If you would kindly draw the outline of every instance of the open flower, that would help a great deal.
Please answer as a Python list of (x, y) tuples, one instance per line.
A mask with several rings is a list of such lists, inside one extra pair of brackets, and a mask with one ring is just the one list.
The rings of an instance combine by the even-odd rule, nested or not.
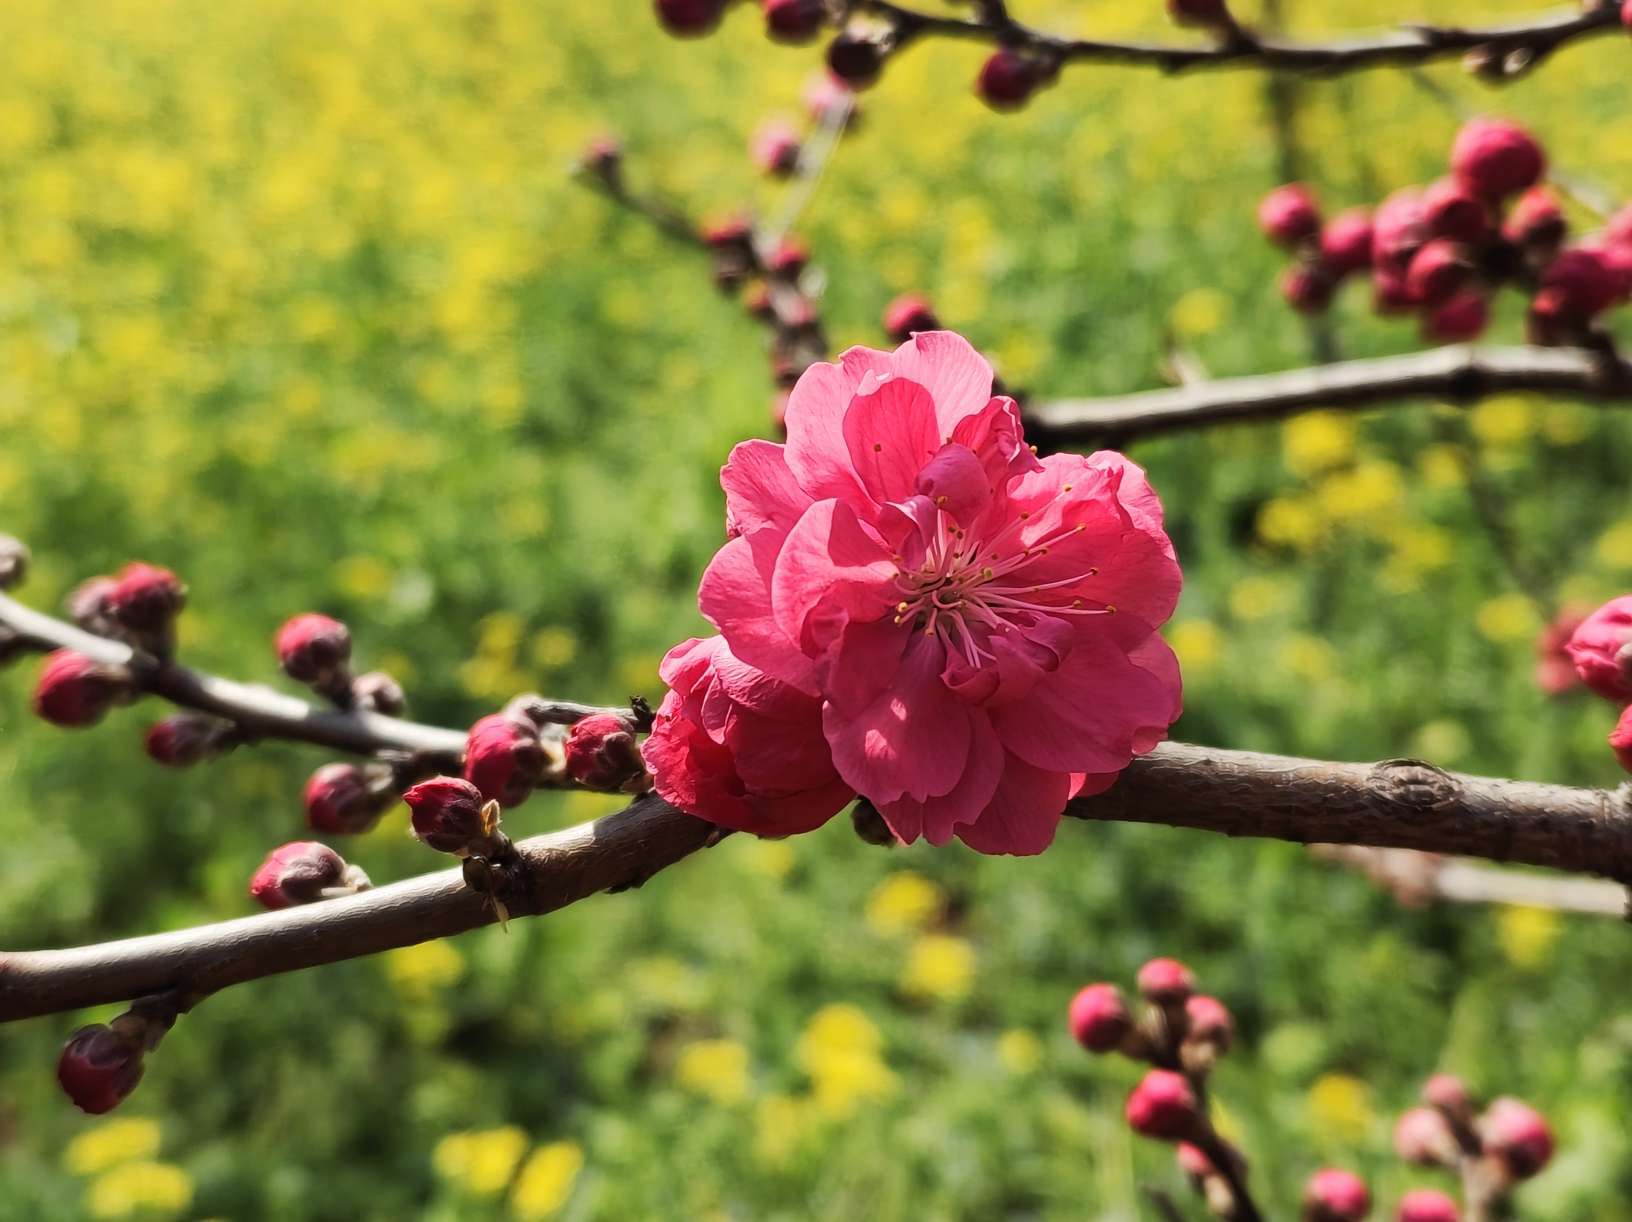
[[(1106, 788), (1131, 758), (1156, 746), (1181, 708), (1177, 660), (1155, 631), (1172, 612), (1182, 582), (1157, 499), (1139, 469), (1115, 453), (1037, 457), (1024, 441), (1016, 403), (992, 394), (992, 370), (964, 339), (950, 332), (926, 332), (890, 353), (858, 348), (805, 371), (788, 400), (786, 446), (755, 440), (738, 445), (723, 471), (729, 539), (704, 574), (700, 609), (721, 631), (732, 658), (812, 700), (837, 776), (876, 805), (898, 839), (945, 843), (955, 835), (983, 853), (1036, 853), (1048, 845), (1068, 797)], [(700, 795), (682, 808), (718, 822), (730, 821)], [(648, 753), (662, 793), (664, 761)]]

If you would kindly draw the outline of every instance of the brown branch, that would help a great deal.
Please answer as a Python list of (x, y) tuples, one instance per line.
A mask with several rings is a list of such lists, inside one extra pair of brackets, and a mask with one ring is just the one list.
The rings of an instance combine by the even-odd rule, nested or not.
[(1468, 27), (1409, 24), (1398, 29), (1319, 42), (1307, 42), (1262, 35), (1238, 27), (1225, 33), (1212, 45), (1185, 45), (1154, 42), (1064, 38), (1026, 26), (990, 4), (973, 19), (928, 15), (886, 0), (854, 0), (853, 8), (879, 13), (895, 27), (898, 46), (927, 36), (942, 36), (998, 45), (1023, 47), (1061, 62), (1099, 62), (1151, 67), (1170, 73), (1219, 68), (1249, 68), (1332, 74), (1379, 66), (1410, 66), (1478, 52), (1482, 74), (1499, 79), (1519, 75), (1570, 41), (1619, 29), (1618, 4), (1603, 0), (1584, 9), (1559, 9), (1511, 23), (1484, 27)]
[(1628, 910), (1628, 891), (1624, 886), (1608, 880), (1551, 875), (1468, 862), (1404, 849), (1384, 849), (1347, 845), (1315, 845), (1310, 847), (1315, 856), (1358, 870), (1403, 903), (1414, 906), (1437, 900), (1458, 903), (1516, 905), (1591, 915), (1625, 917)]
[(1280, 419), (1303, 411), (1328, 408), (1357, 409), (1414, 397), (1434, 397), (1463, 405), (1499, 392), (1519, 390), (1556, 392), (1605, 403), (1632, 403), (1632, 361), (1580, 348), (1503, 347), (1483, 348), (1455, 346), (1398, 356), (1347, 361), (1276, 373), (1245, 376), (1120, 396), (1035, 402), (1026, 408), (1027, 434), (1054, 447), (1081, 443), (1118, 444), (1137, 438), (1224, 423)]
[[(1404, 847), (1502, 860), (1623, 879), (1632, 878), (1632, 814), (1622, 793), (1458, 775), (1407, 760), (1368, 764), (1335, 763), (1169, 743), (1133, 763), (1110, 791), (1071, 803), (1069, 813), (1079, 818), (1152, 823), (1299, 842)], [(462, 884), (460, 871), (449, 871), (317, 904), (193, 929), (80, 948), (0, 953), (0, 1022), (166, 991), (209, 992), (235, 983), (380, 952), (469, 930), (497, 919), (491, 903)], [(633, 886), (718, 838), (718, 830), (649, 796), (594, 823), (522, 841), (517, 846), (526, 867), (520, 888), (503, 896), (515, 917), (550, 912), (604, 890)]]
[[(240, 727), (248, 736), (288, 739), (367, 756), (390, 751), (412, 753), (425, 767), (458, 772), (465, 753), (466, 731), (403, 720), (368, 711), (327, 709), (268, 687), (247, 684), (151, 658), (123, 642), (89, 633), (61, 620), (26, 607), (9, 596), (0, 593), (0, 629), (10, 629), (25, 647), (43, 651), (68, 648), (102, 663), (129, 668), (137, 689), (185, 708), (216, 715)], [(592, 713), (629, 711), (558, 701), (544, 701), (538, 708), (544, 720), (568, 724)]]

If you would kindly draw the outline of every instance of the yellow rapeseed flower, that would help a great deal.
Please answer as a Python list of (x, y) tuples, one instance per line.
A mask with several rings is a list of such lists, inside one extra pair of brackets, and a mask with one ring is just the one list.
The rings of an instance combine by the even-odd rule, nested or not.
[(1229, 302), (1223, 293), (1212, 287), (1200, 287), (1186, 292), (1173, 304), (1168, 321), (1174, 333), (1183, 338), (1196, 338), (1216, 332), (1228, 318)]
[(865, 920), (874, 933), (886, 937), (918, 932), (933, 922), (944, 909), (946, 901), (944, 893), (936, 883), (915, 872), (899, 871), (882, 880), (874, 889), (865, 905)]
[(390, 951), (383, 956), (385, 972), (393, 988), (407, 1000), (422, 1001), (457, 982), (464, 974), (465, 964), (462, 955), (444, 940), (439, 939)]
[(1210, 620), (1192, 619), (1174, 623), (1167, 632), (1167, 638), (1186, 673), (1205, 673), (1216, 669), (1222, 657), (1223, 635)]
[(1515, 966), (1528, 971), (1543, 966), (1562, 931), (1562, 920), (1555, 910), (1528, 906), (1508, 905), (1500, 909), (1498, 915), (1498, 941), (1504, 955)]
[(1465, 451), (1455, 445), (1447, 443), (1437, 443), (1424, 447), (1418, 456), (1417, 471), (1426, 487), (1439, 490), (1462, 487), (1467, 481), (1467, 457)]
[(133, 1116), (111, 1119), (95, 1125), (72, 1138), (64, 1149), (62, 1159), (65, 1168), (75, 1175), (91, 1175), (122, 1163), (149, 1160), (158, 1152), (161, 1142), (160, 1124), (150, 1118)]
[(1271, 499), (1260, 510), (1256, 525), (1258, 538), (1267, 544), (1289, 548), (1306, 554), (1317, 545), (1324, 532), (1324, 524), (1315, 504), (1310, 498), (1301, 496), (1291, 497), (1284, 496)]
[(116, 1219), (134, 1216), (174, 1216), (185, 1212), (193, 1199), (193, 1181), (182, 1168), (167, 1163), (141, 1161), (124, 1163), (103, 1173), (89, 1185), (86, 1194), (86, 1210), (96, 1219)]
[(1475, 626), (1480, 633), (1495, 643), (1508, 643), (1526, 639), (1533, 635), (1539, 626), (1539, 616), (1532, 601), (1519, 593), (1510, 593), (1486, 601), (1475, 612)]
[(888, 1098), (896, 1089), (896, 1078), (879, 1055), (882, 1039), (878, 1029), (860, 1008), (847, 1003), (831, 1003), (816, 1012), (795, 1045), (795, 1061), (812, 1081), (814, 1106), (824, 1115), (841, 1120), (854, 1114), (861, 1103)]
[(1231, 611), (1238, 619), (1250, 621), (1260, 619), (1283, 612), (1290, 606), (1294, 595), (1293, 586), (1284, 579), (1266, 576), (1250, 576), (1237, 581), (1229, 592), (1228, 600)]
[(576, 1141), (563, 1140), (542, 1145), (533, 1151), (521, 1168), (511, 1195), (511, 1206), (515, 1217), (526, 1220), (547, 1218), (562, 1208), (570, 1198), (585, 1161), (583, 1149)]
[(754, 1124), (756, 1157), (767, 1166), (778, 1167), (784, 1164), (804, 1139), (817, 1116), (812, 1099), (773, 1092), (763, 1097), (756, 1106)]
[(1321, 638), (1305, 634), (1296, 634), (1286, 639), (1281, 647), (1281, 660), (1287, 671), (1304, 682), (1315, 683), (1331, 680), (1336, 673), (1336, 653), (1330, 644)]
[(1024, 1075), (1034, 1072), (1040, 1063), (1042, 1054), (1042, 1043), (1030, 1029), (1012, 1028), (999, 1035), (996, 1048), (999, 1061), (1011, 1074)]
[(1632, 520), (1623, 520), (1613, 524), (1600, 535), (1595, 547), (1596, 558), (1604, 567), (1615, 570), (1632, 569)]
[(1405, 494), (1405, 486), (1398, 467), (1384, 460), (1367, 460), (1348, 470), (1336, 472), (1325, 478), (1316, 490), (1317, 501), (1323, 513), (1334, 522), (1363, 526), (1372, 526), (1388, 522), (1396, 516)]
[(691, 1043), (680, 1051), (675, 1064), (675, 1081), (683, 1088), (722, 1106), (728, 1106), (740, 1103), (748, 1097), (750, 1090), (748, 1050), (739, 1042), (731, 1039), (706, 1039)]
[(974, 978), (976, 955), (973, 947), (965, 938), (943, 934), (927, 934), (918, 938), (911, 947), (902, 978), (902, 988), (908, 995), (943, 1001), (956, 1001), (967, 995)]
[(1481, 442), (1491, 447), (1512, 447), (1520, 444), (1529, 437), (1536, 422), (1536, 404), (1534, 400), (1521, 395), (1498, 395), (1485, 400), (1474, 407), (1469, 414), (1470, 429)]
[(1322, 1075), (1311, 1086), (1306, 1101), (1313, 1129), (1327, 1136), (1334, 1144), (1357, 1145), (1369, 1134), (1375, 1119), (1368, 1086), (1360, 1079), (1348, 1074), (1335, 1072)]
[(502, 1191), (509, 1183), (528, 1146), (527, 1133), (517, 1126), (503, 1126), (495, 1129), (458, 1132), (443, 1137), (432, 1150), (432, 1166), (438, 1174), (473, 1196), (492, 1196)]
[(1357, 431), (1352, 417), (1343, 412), (1313, 412), (1293, 418), (1284, 425), (1282, 431), (1283, 460), (1289, 472), (1302, 478), (1308, 478), (1348, 462), (1354, 456)]

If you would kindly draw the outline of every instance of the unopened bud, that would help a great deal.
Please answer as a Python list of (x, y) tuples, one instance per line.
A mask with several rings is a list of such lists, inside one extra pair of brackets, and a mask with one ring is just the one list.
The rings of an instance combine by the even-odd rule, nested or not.
[(1321, 261), (1337, 276), (1341, 277), (1361, 270), (1369, 266), (1372, 260), (1373, 228), (1370, 214), (1365, 208), (1353, 208), (1340, 213), (1325, 225), (1320, 234), (1320, 247)]
[(46, 721), (64, 728), (82, 728), (95, 724), (116, 704), (127, 702), (134, 697), (135, 691), (129, 671), (125, 667), (101, 663), (69, 649), (53, 651), (45, 660), (33, 694), (33, 710)]
[(357, 677), (352, 684), (353, 699), (356, 707), (390, 716), (397, 716), (404, 712), (407, 702), (404, 690), (394, 677), (382, 671), (372, 671)]
[(1020, 108), (1038, 88), (1050, 82), (1057, 73), (1057, 64), (1054, 60), (1014, 47), (1000, 47), (984, 61), (975, 84), (975, 91), (978, 97), (995, 111), (1010, 111)]
[(305, 613), (289, 618), (276, 633), (276, 649), (281, 667), (289, 677), (299, 682), (315, 685), (326, 684), (348, 665), (351, 653), (351, 638), (346, 626), (333, 618), (315, 613)]
[(1175, 1152), (1175, 1159), (1181, 1171), (1196, 1181), (1217, 1173), (1213, 1163), (1204, 1151), (1194, 1144), (1187, 1142), (1182, 1142), (1177, 1145)]
[(1188, 967), (1175, 959), (1163, 957), (1150, 960), (1141, 967), (1136, 978), (1136, 985), (1141, 995), (1154, 1004), (1165, 1006), (1183, 1006), (1194, 991), (1194, 975)]
[(1437, 305), (1448, 300), (1462, 290), (1472, 279), (1474, 270), (1466, 248), (1448, 239), (1433, 239), (1420, 248), (1411, 261), (1407, 274), (1407, 288), (1415, 300), (1430, 305)]
[(57, 1067), (58, 1083), (76, 1106), (88, 1114), (101, 1114), (112, 1110), (134, 1090), (143, 1075), (146, 1046), (139, 1034), (121, 1025), (119, 1029), (103, 1024), (93, 1024), (81, 1028), (72, 1035), (62, 1050)]
[(65, 601), (66, 613), (74, 623), (86, 631), (105, 636), (118, 635), (118, 628), (109, 607), (109, 598), (116, 583), (113, 577), (99, 575), (86, 580), (74, 588)]
[(1456, 136), (1451, 153), (1451, 165), (1454, 176), (1479, 197), (1494, 200), (1521, 191), (1535, 184), (1543, 175), (1546, 165), (1545, 155), (1533, 136), (1517, 125), (1503, 120), (1480, 118), (1466, 123)]
[(827, 71), (820, 71), (812, 77), (804, 92), (804, 101), (806, 112), (812, 121), (818, 124), (827, 125), (836, 122), (841, 112), (847, 114), (850, 125), (855, 126), (859, 113), (859, 108), (853, 91), (843, 82)]
[(853, 829), (859, 838), (866, 843), (881, 847), (893, 847), (900, 842), (875, 806), (864, 798), (858, 800), (850, 811)]
[(1068, 1013), (1069, 1026), (1074, 1039), (1090, 1052), (1105, 1053), (1120, 1046), (1133, 1026), (1121, 991), (1110, 983), (1095, 983), (1082, 988), (1072, 999)]
[(125, 566), (115, 578), (106, 600), (108, 612), (125, 628), (138, 633), (159, 633), (167, 629), (186, 602), (186, 589), (172, 571), (136, 561)]
[(165, 718), (149, 728), (144, 739), (145, 752), (156, 762), (167, 767), (189, 767), (214, 756), (232, 742), (233, 727), (229, 724), (205, 715), (190, 713), (178, 713)]
[(906, 342), (915, 332), (939, 330), (939, 322), (928, 299), (917, 293), (907, 293), (897, 297), (889, 303), (883, 314), (882, 321), (884, 329), (891, 340), (898, 343)]
[(1176, 1140), (1193, 1137), (1200, 1125), (1198, 1100), (1189, 1082), (1182, 1074), (1162, 1069), (1153, 1069), (1147, 1072), (1128, 1097), (1125, 1107), (1125, 1117), (1130, 1127), (1140, 1135), (1163, 1140)]
[(835, 37), (829, 44), (826, 55), (827, 66), (833, 75), (853, 90), (863, 89), (875, 83), (879, 77), (888, 52), (889, 42), (884, 36), (862, 31), (846, 30)]
[(1393, 1145), (1396, 1155), (1407, 1162), (1423, 1166), (1454, 1166), (1459, 1156), (1459, 1145), (1445, 1114), (1432, 1107), (1411, 1108), (1403, 1113), (1396, 1124), (1393, 1135)]
[(718, 25), (726, 5), (726, 0), (655, 0), (654, 6), (659, 22), (668, 33), (680, 37), (695, 37), (709, 33)]
[(1293, 248), (1315, 237), (1321, 229), (1321, 216), (1318, 204), (1311, 190), (1303, 183), (1290, 183), (1274, 189), (1265, 196), (1259, 206), (1257, 216), (1261, 231), (1273, 242), (1284, 247)]
[(1548, 1165), (1554, 1152), (1554, 1139), (1549, 1125), (1541, 1114), (1520, 1100), (1509, 1096), (1494, 1099), (1481, 1118), (1478, 1126), (1485, 1152), (1495, 1160), (1514, 1181), (1535, 1176)]
[(822, 28), (826, 14), (825, 0), (763, 0), (762, 11), (768, 36), (775, 41), (796, 45), (810, 42)]
[(19, 585), (25, 580), (31, 557), (30, 551), (22, 542), (11, 536), (0, 534), (0, 591), (8, 590)]
[(1395, 1222), (1460, 1222), (1460, 1211), (1455, 1201), (1445, 1193), (1431, 1189), (1413, 1189), (1405, 1194), (1398, 1205)]
[(609, 135), (602, 135), (594, 138), (586, 145), (580, 157), (580, 164), (584, 171), (611, 183), (616, 181), (621, 173), (622, 159), (622, 149), (617, 139)]
[(1306, 1183), (1303, 1196), (1302, 1222), (1362, 1222), (1370, 1209), (1370, 1194), (1364, 1182), (1352, 1172), (1337, 1168), (1326, 1168), (1316, 1172)]
[(1472, 1116), (1472, 1098), (1465, 1082), (1458, 1076), (1448, 1073), (1436, 1073), (1428, 1078), (1419, 1092), (1421, 1103), (1438, 1110), (1455, 1120), (1466, 1120)]
[(463, 857), (483, 854), (498, 826), (498, 812), (474, 784), (459, 778), (443, 776), (423, 781), (409, 788), (403, 796), (411, 811), (411, 824), (414, 835), (431, 849)]
[(649, 786), (649, 780), (633, 729), (627, 718), (614, 714), (594, 714), (578, 721), (571, 727), (564, 745), (566, 771), (571, 778), (587, 788), (610, 792), (640, 792)]
[(1546, 186), (1529, 188), (1513, 205), (1502, 231), (1507, 240), (1527, 249), (1537, 251), (1553, 251), (1560, 245), (1566, 236), (1567, 223), (1558, 200)]
[(319, 767), (304, 786), (303, 798), (308, 824), (315, 831), (330, 834), (356, 834), (369, 830), (396, 800), (390, 768), (380, 765), (359, 766), (351, 763), (337, 762)]
[(809, 262), (809, 249), (797, 238), (785, 237), (766, 260), (766, 271), (770, 275), (791, 281), (796, 280)]
[(1167, 0), (1167, 9), (1170, 17), (1175, 23), (1183, 25), (1232, 28), (1234, 21), (1224, 0)]
[(1229, 1010), (1217, 999), (1208, 995), (1194, 994), (1185, 1000), (1186, 1026), (1185, 1041), (1201, 1042), (1211, 1046), (1220, 1054), (1228, 1050), (1233, 1041), (1234, 1033), (1233, 1020)]
[(1422, 197), (1426, 223), (1432, 237), (1468, 242), (1476, 241), (1486, 235), (1491, 223), (1488, 206), (1482, 198), (1471, 190), (1465, 182), (1456, 178), (1444, 178), (1429, 186)]
[(784, 177), (792, 175), (798, 166), (801, 153), (801, 141), (798, 133), (785, 120), (773, 119), (761, 125), (754, 134), (750, 146), (752, 160), (759, 170), (769, 175)]
[(269, 853), (251, 879), (248, 894), (267, 908), (273, 910), (311, 903), (369, 889), (370, 883), (366, 875), (359, 867), (347, 864), (336, 851), (320, 843), (307, 841), (285, 844)]
[(1319, 261), (1300, 261), (1287, 268), (1279, 281), (1283, 299), (1298, 312), (1309, 315), (1323, 313), (1330, 305), (1336, 286), (1336, 280), (1330, 269)]
[(463, 776), (478, 788), (485, 799), (497, 801), (507, 810), (524, 803), (542, 778), (547, 759), (536, 728), (530, 723), (502, 713), (482, 717), (469, 730)]
[(1424, 316), (1422, 328), (1425, 339), (1435, 343), (1463, 343), (1472, 341), (1485, 332), (1490, 320), (1490, 301), (1484, 293), (1471, 289), (1457, 293), (1448, 299), (1432, 306)]

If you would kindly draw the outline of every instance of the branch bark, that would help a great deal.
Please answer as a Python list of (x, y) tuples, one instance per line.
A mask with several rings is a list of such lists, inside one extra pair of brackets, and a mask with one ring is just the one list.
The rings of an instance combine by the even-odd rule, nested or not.
[(857, 0), (855, 7), (877, 13), (892, 22), (902, 43), (928, 36), (943, 36), (997, 45), (1021, 46), (1066, 62), (1099, 62), (1152, 67), (1168, 73), (1232, 67), (1333, 74), (1379, 66), (1410, 66), (1479, 52), (1493, 77), (1519, 76), (1566, 43), (1619, 28), (1618, 5), (1602, 0), (1583, 9), (1558, 9), (1501, 25), (1470, 27), (1411, 24), (1373, 34), (1344, 37), (1325, 42), (1305, 42), (1261, 35), (1239, 28), (1213, 44), (1185, 45), (1152, 42), (1064, 38), (1019, 23), (998, 6), (971, 20), (923, 13), (886, 0)]
[(1436, 397), (1463, 405), (1500, 392), (1521, 390), (1563, 393), (1607, 404), (1632, 403), (1632, 362), (1587, 349), (1526, 347), (1475, 348), (1457, 346), (1398, 356), (1353, 360), (1276, 373), (1229, 378), (1128, 395), (1029, 403), (1025, 412), (1028, 437), (1055, 448), (1085, 443), (1116, 445), (1134, 439), (1222, 423), (1273, 420), (1316, 408), (1357, 409), (1413, 397)]
[[(1132, 763), (1109, 792), (1072, 802), (1067, 812), (1078, 818), (1150, 823), (1299, 842), (1414, 848), (1632, 880), (1632, 812), (1624, 793), (1459, 775), (1412, 761), (1337, 763), (1168, 743)], [(0, 953), (0, 1022), (169, 991), (210, 992), (228, 985), (411, 945), (489, 924), (497, 918), (491, 903), (466, 887), (455, 869), (318, 904), (195, 928), (80, 948)], [(526, 867), (520, 892), (504, 896), (512, 916), (545, 914), (602, 891), (632, 887), (719, 838), (719, 830), (648, 795), (619, 813), (586, 825), (522, 841), (517, 846)]]

